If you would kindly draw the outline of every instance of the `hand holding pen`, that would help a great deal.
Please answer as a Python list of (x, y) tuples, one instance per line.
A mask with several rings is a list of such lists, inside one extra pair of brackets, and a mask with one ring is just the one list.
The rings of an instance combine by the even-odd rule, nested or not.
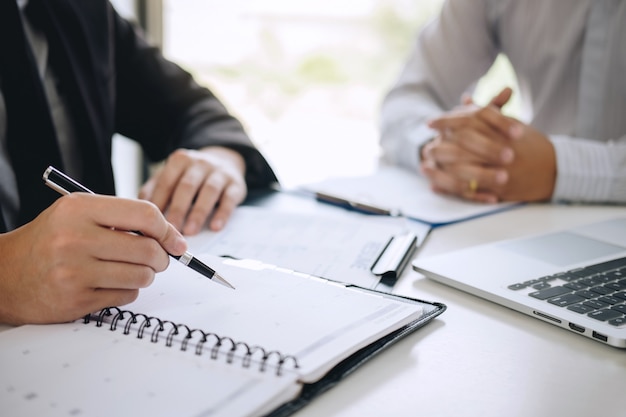
[[(108, 306), (122, 306), (136, 300), (140, 289), (148, 286), (153, 282), (156, 273), (165, 270), (170, 262), (168, 254), (184, 254), (187, 247), (184, 238), (165, 218), (157, 207), (147, 201), (126, 199), (110, 196), (75, 193), (59, 199), (33, 220), (7, 233), (0, 234), (0, 264), (3, 268), (0, 283), (0, 323), (16, 324), (39, 323), (55, 323), (72, 321)], [(144, 236), (123, 232), (119, 230), (141, 230)]]
[[(93, 192), (65, 174), (53, 167), (48, 167), (43, 176), (45, 183), (50, 187), (60, 193), (65, 195), (74, 192), (83, 192), (93, 194)], [(170, 254), (173, 258), (208, 278), (213, 280), (218, 283), (234, 290), (234, 287), (223, 278), (214, 270), (197, 259), (189, 252), (185, 251), (182, 255), (174, 255)], [(144, 236), (144, 233), (140, 231), (133, 232), (138, 235)], [(132, 230), (127, 228), (121, 230)]]
[[(149, 286), (153, 281), (156, 273), (165, 270), (170, 262), (167, 252), (181, 254), (186, 250), (186, 241), (152, 203), (106, 196), (77, 193), (65, 198), (60, 198), (30, 222), (8, 233), (0, 234), (0, 259), (3, 272), (0, 281), (0, 322), (12, 324), (43, 323), (56, 323), (76, 320), (87, 314), (109, 306), (121, 306), (136, 300), (140, 289)], [(141, 229), (147, 237), (121, 232), (112, 228), (126, 229), (131, 227)]]

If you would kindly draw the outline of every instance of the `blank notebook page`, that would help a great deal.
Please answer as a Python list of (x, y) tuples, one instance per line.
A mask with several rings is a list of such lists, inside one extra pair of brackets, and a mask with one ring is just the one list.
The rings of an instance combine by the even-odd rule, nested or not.
[(389, 331), (390, 327), (399, 327), (421, 317), (423, 310), (421, 305), (402, 302), (382, 294), (367, 293), (359, 290), (346, 290), (345, 286), (301, 274), (299, 280), (293, 272), (279, 270), (260, 263), (240, 261), (231, 261), (207, 255), (199, 257), (237, 288), (233, 290), (214, 283), (177, 262), (171, 262), (167, 271), (158, 275), (153, 285), (141, 292), (138, 300), (123, 308), (135, 312), (140, 312), (214, 333), (253, 345), (263, 346), (267, 350), (274, 350), (297, 357), (303, 379), (308, 382), (318, 378), (337, 362), (337, 358), (367, 345)]
[(222, 359), (212, 360), (206, 355), (201, 356), (171, 348), (116, 331), (76, 322), (67, 324), (50, 326), (24, 326), (8, 331), (0, 337), (0, 370), (0, 410), (4, 410), (12, 417), (44, 416), (48, 417), (115, 416), (201, 416), (224, 417), (251, 415), (253, 410), (260, 408), (298, 391), (298, 385), (292, 385), (297, 376), (289, 373), (278, 376), (271, 372), (261, 373), (256, 369), (225, 363)]

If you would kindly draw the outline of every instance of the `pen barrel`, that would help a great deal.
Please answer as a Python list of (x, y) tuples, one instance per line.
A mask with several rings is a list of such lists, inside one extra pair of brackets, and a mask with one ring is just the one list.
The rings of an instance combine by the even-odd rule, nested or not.
[(44, 173), (43, 177), (45, 184), (60, 193), (66, 195), (75, 192), (83, 192), (92, 194), (96, 194), (86, 187), (69, 177), (52, 166), (49, 166)]
[[(189, 261), (187, 265), (190, 268), (204, 276), (210, 279), (212, 279), (216, 276), (216, 272), (205, 264), (193, 256)], [(232, 287), (229, 283), (226, 285)]]

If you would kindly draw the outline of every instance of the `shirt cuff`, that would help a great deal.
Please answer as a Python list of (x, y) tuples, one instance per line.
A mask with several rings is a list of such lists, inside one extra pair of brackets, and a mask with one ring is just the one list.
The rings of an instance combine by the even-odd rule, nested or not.
[(556, 202), (560, 201), (575, 202), (606, 202), (610, 200), (613, 178), (613, 162), (610, 156), (610, 150), (601, 144), (583, 139), (575, 140), (570, 137), (554, 135), (550, 139), (555, 149), (557, 169), (557, 177), (552, 200)]
[(383, 147), (386, 159), (392, 163), (418, 172), (421, 164), (420, 155), (420, 150), (422, 146), (435, 137), (435, 132), (425, 124), (421, 123), (402, 126), (401, 128), (386, 133), (386, 137), (383, 142)]

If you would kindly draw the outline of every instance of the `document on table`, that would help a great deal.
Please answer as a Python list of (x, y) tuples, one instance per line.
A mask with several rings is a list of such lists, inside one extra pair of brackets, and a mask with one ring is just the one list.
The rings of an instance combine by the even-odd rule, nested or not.
[[(240, 259), (252, 259), (332, 280), (354, 284), (367, 288), (376, 288), (381, 280), (381, 276), (371, 272), (378, 260), (384, 258), (381, 254), (389, 252), (392, 238), (400, 239), (412, 234), (416, 237), (414, 244), (401, 255), (411, 258), (413, 250), (423, 242), (430, 230), (429, 226), (406, 219), (369, 215), (338, 210), (336, 215), (324, 214), (314, 215), (268, 209), (260, 207), (240, 206), (236, 210), (224, 229), (220, 232), (204, 231), (187, 239), (191, 251), (195, 253), (208, 253), (219, 256), (227, 256)], [(394, 283), (405, 264), (403, 264), (392, 268)]]
[(455, 197), (438, 194), (432, 191), (426, 179), (414, 173), (402, 168), (390, 166), (381, 166), (375, 173), (365, 176), (331, 178), (327, 180), (305, 185), (300, 188), (305, 191), (317, 196), (318, 200), (361, 211), (394, 216), (403, 216), (426, 223), (434, 227), (441, 225), (453, 223), (496, 212), (516, 206), (519, 203), (506, 203), (488, 204), (465, 201)]

